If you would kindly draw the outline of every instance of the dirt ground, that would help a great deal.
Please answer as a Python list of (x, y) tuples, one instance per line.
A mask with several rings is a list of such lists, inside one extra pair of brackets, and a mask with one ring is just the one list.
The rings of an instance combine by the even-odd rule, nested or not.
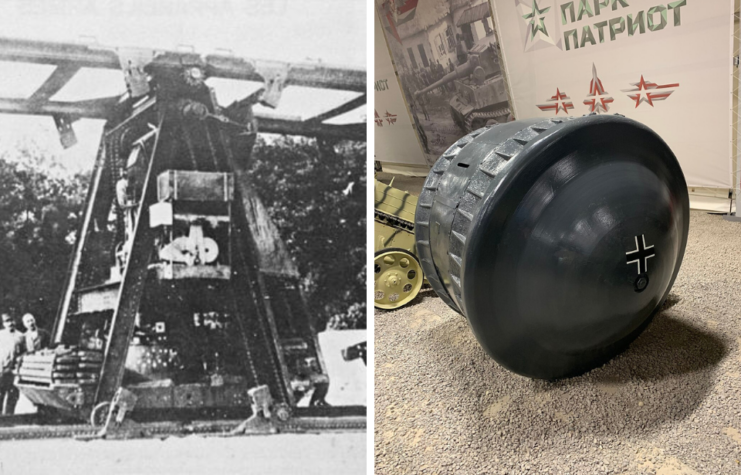
[[(107, 475), (174, 474), (266, 474), (271, 473), (302, 474), (360, 474), (366, 472), (367, 439), (366, 431), (268, 435), (225, 438), (199, 436), (173, 437), (158, 439), (79, 441), (68, 439), (0, 441), (0, 475), (33, 474), (103, 474)], [(340, 350), (367, 339), (364, 330), (348, 331), (326, 331), (318, 335), (331, 381), (327, 401), (336, 406), (366, 404), (366, 369), (362, 360), (344, 361)], [(35, 412), (35, 407), (23, 397), (17, 406), (17, 413)]]
[(454, 312), (430, 291), (424, 291), (410, 306), (396, 311), (375, 313), (375, 458), (376, 474), (638, 474), (681, 475), (741, 473), (741, 266), (741, 223), (732, 223), (700, 211), (692, 211), (689, 240), (684, 262), (668, 301), (647, 330), (622, 354), (605, 365), (582, 376), (556, 382), (530, 380), (504, 370), (481, 350), (463, 317)]
[(366, 473), (366, 439), (364, 431), (351, 433), (293, 434), (225, 438), (192, 436), (179, 438), (84, 442), (67, 439), (19, 441), (2, 441), (0, 452), (0, 475), (71, 474), (140, 475), (148, 474), (167, 475), (204, 474), (299, 474), (303, 475), (352, 474)]

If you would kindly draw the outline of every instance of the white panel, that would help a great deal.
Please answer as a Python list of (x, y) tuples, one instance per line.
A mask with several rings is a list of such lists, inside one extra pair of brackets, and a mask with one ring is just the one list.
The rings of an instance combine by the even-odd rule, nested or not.
[[(595, 75), (601, 82), (606, 109), (598, 113), (619, 113), (648, 125), (666, 141), (679, 159), (689, 186), (731, 188), (731, 176), (729, 110), (730, 106), (730, 62), (731, 8), (729, 2), (689, 0), (659, 3), (654, 0), (616, 0), (597, 2), (590, 0), (491, 0), (499, 33), (517, 118), (565, 116), (580, 116), (591, 111), (590, 85)], [(638, 26), (631, 36), (628, 30), (629, 20), (635, 23), (642, 15), (644, 32)], [(579, 47), (574, 47), (573, 33), (579, 37)], [(555, 108), (557, 91), (564, 95)], [(634, 90), (639, 88), (641, 96), (636, 100)], [(609, 4), (597, 11), (596, 4)], [(648, 23), (649, 11), (653, 24)]]

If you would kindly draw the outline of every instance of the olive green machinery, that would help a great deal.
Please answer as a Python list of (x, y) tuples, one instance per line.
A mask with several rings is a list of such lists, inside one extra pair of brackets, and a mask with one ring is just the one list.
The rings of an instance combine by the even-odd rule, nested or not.
[(500, 65), (498, 49), (489, 36), (475, 43), (468, 52), (467, 61), (445, 76), (438, 81), (415, 93), (415, 100), (428, 93), (453, 81), (456, 91), (450, 102), (450, 111), (453, 119), (457, 126), (467, 133), (484, 126), (491, 121), (500, 122), (506, 122), (510, 114), (505, 84)]
[(374, 249), (375, 253), (374, 266), (374, 304), (376, 308), (389, 310), (401, 307), (411, 302), (418, 294), (422, 286), (424, 278), (422, 269), (416, 254), (414, 235), (414, 217), (418, 199), (407, 192), (392, 187), (393, 181), (387, 185), (375, 179), (374, 200), (375, 204), (374, 223)]

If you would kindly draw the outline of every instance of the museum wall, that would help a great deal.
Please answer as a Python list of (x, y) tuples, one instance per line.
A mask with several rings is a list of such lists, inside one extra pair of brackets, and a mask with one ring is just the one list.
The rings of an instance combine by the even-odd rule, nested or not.
[[(734, 187), (737, 119), (733, 91), (737, 88), (733, 65), (734, 43), (734, 1), (701, 2), (686, 0), (658, 4), (653, 0), (638, 0), (609, 2), (549, 0), (419, 0), (410, 11), (392, 12), (387, 1), (376, 0), (379, 26), (387, 46), (376, 57), (388, 51), (417, 141), (405, 138), (387, 139), (376, 130), (376, 157), (389, 172), (396, 169), (395, 163), (408, 163), (417, 153), (401, 152), (401, 147), (419, 146), (429, 166), (457, 139), (482, 125), (505, 122), (517, 118), (581, 116), (588, 113), (625, 115), (649, 126), (669, 144), (679, 160), (687, 180), (693, 208), (728, 211), (728, 194)], [(474, 78), (468, 59), (476, 55), (484, 71)], [(422, 168), (415, 168), (419, 175), (425, 174)]]

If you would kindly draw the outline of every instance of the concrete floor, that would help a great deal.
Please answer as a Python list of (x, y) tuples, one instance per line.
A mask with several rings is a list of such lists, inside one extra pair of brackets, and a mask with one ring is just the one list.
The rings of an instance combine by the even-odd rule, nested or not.
[(692, 211), (689, 240), (684, 262), (668, 301), (647, 330), (622, 354), (605, 365), (582, 376), (553, 383), (531, 380), (508, 372), (488, 357), (476, 342), (464, 318), (450, 310), (432, 291), (424, 291), (410, 306), (396, 311), (375, 313), (375, 458), (376, 474), (524, 474), (649, 474), (672, 475), (741, 473), (741, 227), (741, 223), (731, 223), (699, 211)]

